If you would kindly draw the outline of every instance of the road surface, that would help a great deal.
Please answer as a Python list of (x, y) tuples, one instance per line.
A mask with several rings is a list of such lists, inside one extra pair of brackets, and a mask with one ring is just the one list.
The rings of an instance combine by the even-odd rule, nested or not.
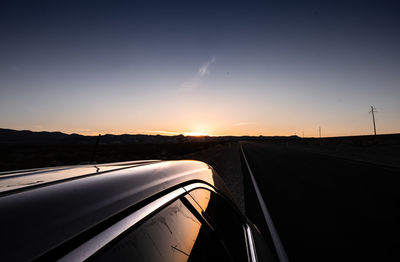
[[(284, 143), (257, 143), (241, 142), (243, 150), (287, 255), (290, 261), (400, 261), (400, 170), (307, 152), (292, 148)], [(248, 169), (242, 156), (241, 160), (244, 184), (246, 214), (256, 223), (265, 234), (267, 226), (260, 207), (250, 178)]]

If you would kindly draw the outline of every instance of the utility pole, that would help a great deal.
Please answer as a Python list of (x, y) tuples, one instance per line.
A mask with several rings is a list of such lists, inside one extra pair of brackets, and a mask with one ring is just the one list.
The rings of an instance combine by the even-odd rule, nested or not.
[(374, 130), (374, 135), (376, 135), (376, 126), (375, 121), (374, 112), (376, 112), (376, 110), (372, 105), (371, 107), (371, 111), (368, 113), (372, 113), (373, 122)]
[(91, 158), (90, 163), (94, 163), (96, 153), (97, 149), (101, 136), (101, 134), (99, 134), (97, 138), (96, 143), (93, 149)]
[(321, 138), (321, 127), (319, 127), (319, 138)]

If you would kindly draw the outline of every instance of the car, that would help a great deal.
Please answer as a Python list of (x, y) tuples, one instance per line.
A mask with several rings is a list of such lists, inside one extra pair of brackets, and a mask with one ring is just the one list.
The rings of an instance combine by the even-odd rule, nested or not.
[(278, 261), (274, 247), (269, 245), (258, 229), (238, 208), (221, 178), (210, 166), (202, 162), (189, 160), (169, 161), (153, 160), (44, 168), (0, 173), (0, 202), (1, 246), (0, 261), (29, 261), (33, 260), (50, 261), (199, 261)]

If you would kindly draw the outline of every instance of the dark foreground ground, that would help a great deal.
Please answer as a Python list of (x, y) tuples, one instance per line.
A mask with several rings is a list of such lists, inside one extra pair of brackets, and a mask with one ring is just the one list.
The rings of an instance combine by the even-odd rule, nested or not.
[[(268, 242), (265, 223), (240, 150), (241, 144), (261, 190), (265, 201), (288, 256), (291, 261), (400, 261), (400, 135), (387, 136), (322, 139), (296, 139), (249, 142), (211, 142), (148, 144), (99, 144), (94, 157), (95, 161), (99, 163), (145, 159), (192, 159), (204, 161), (212, 166), (222, 176), (238, 205), (260, 228), (265, 234)], [(64, 145), (50, 144), (46, 145), (2, 144), (0, 148), (0, 170), (9, 170), (36, 167), (77, 164), (91, 161), (94, 145), (86, 144)]]

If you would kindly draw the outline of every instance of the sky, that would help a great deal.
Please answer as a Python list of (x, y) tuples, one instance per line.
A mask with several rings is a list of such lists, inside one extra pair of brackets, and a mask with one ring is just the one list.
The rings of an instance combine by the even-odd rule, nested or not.
[(297, 136), (317, 137), (321, 126), (322, 136), (340, 136), (373, 134), (371, 106), (375, 108), (377, 134), (400, 133), (400, 6), (396, 1), (162, 1), (14, 1), (0, 0), (0, 127), (22, 130), (45, 131), (57, 131), (89, 135), (102, 134), (180, 134)]

